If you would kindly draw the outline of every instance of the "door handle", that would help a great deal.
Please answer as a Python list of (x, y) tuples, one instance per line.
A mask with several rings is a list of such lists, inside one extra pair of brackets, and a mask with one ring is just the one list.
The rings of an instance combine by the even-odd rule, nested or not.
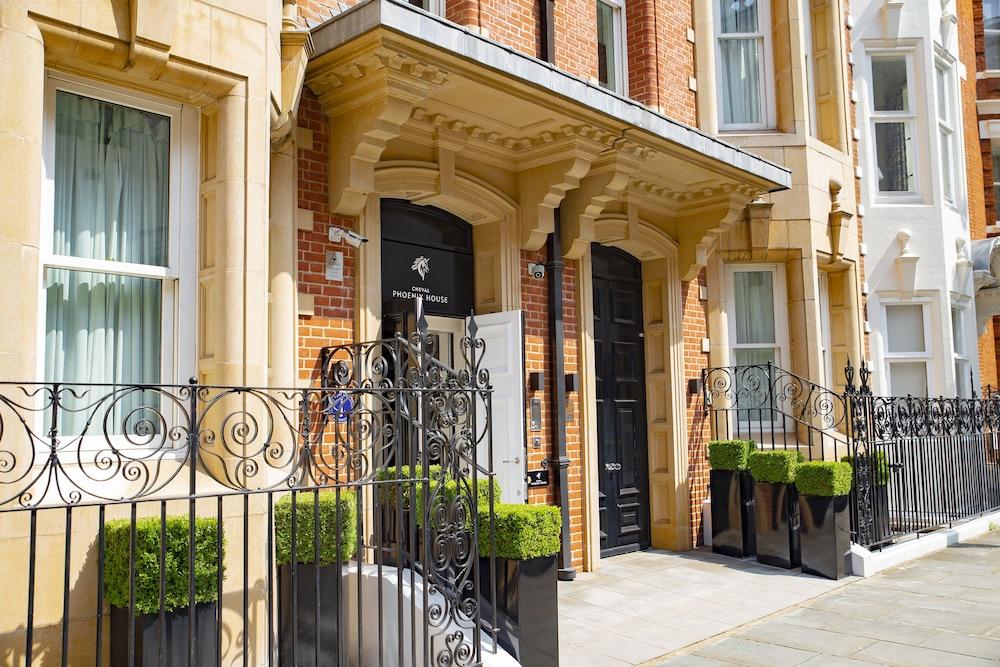
[(610, 472), (617, 471), (622, 471), (622, 463), (605, 463), (605, 470)]
[(520, 462), (520, 457), (516, 457), (515, 459), (507, 459), (500, 461), (503, 463), (512, 463), (519, 464)]

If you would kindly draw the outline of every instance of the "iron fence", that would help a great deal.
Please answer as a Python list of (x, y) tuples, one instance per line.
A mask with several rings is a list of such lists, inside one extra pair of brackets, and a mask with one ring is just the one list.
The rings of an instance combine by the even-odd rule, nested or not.
[(492, 572), (480, 572), (480, 528), (490, 531), (482, 547), (492, 556), (493, 493), (482, 504), (480, 486), (492, 483), (489, 376), (480, 366), (484, 348), (473, 321), (462, 343), (466, 367), (458, 372), (435, 361), (423, 319), (412, 337), (325, 349), (319, 387), (283, 389), (189, 385), (0, 384), (0, 539), (11, 603), (0, 615), (0, 653), (4, 664), (119, 665), (475, 665), (496, 645), (482, 607), (494, 608)]
[(833, 391), (771, 364), (714, 368), (703, 371), (704, 405), (715, 438), (744, 438), (756, 441), (759, 448), (798, 449), (806, 460), (850, 460), (854, 469), (854, 486), (851, 496), (852, 531), (854, 541), (868, 548), (880, 548), (910, 536), (919, 535), (1000, 509), (1000, 395), (989, 392), (983, 397), (962, 398), (878, 397), (871, 390), (869, 369), (864, 362), (857, 368), (846, 365), (844, 392)]

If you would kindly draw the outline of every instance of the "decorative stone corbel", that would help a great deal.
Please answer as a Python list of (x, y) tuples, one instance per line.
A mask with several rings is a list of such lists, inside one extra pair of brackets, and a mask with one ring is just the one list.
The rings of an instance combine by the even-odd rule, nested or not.
[(298, 14), (295, 0), (286, 0), (283, 6), (282, 31), (280, 36), (281, 60), (281, 78), (280, 99), (272, 105), (271, 122), (272, 145), (289, 135), (295, 124), (294, 118), (297, 111), (309, 58), (313, 52), (313, 44), (309, 30), (299, 30), (297, 18)]
[[(615, 150), (603, 156), (593, 165), (590, 174), (580, 183), (580, 187), (567, 194), (560, 211), (564, 259), (571, 260), (580, 259), (595, 239), (595, 222), (611, 202), (626, 199), (625, 193), (642, 158), (625, 151)], [(635, 217), (638, 225), (637, 211)]]
[(835, 180), (830, 180), (829, 189), (831, 201), (831, 210), (828, 216), (828, 224), (830, 244), (830, 256), (828, 263), (833, 264), (837, 262), (843, 254), (841, 245), (844, 233), (854, 215), (840, 209), (839, 194), (842, 188), (841, 184)]
[(361, 215), (369, 193), (374, 192), (374, 172), (388, 141), (399, 136), (401, 127), (409, 120), (416, 106), (447, 79), (447, 73), (437, 67), (381, 46), (349, 61), (327, 61), (310, 67), (306, 82), (320, 99), (331, 121), (331, 170), (330, 185), (331, 207), (335, 213), (351, 216)]
[(158, 80), (166, 67), (175, 36), (178, 11), (178, 0), (159, 0), (152, 2), (148, 0), (129, 0), (130, 24), (129, 56), (126, 69), (135, 69), (145, 72), (150, 79)]
[(895, 261), (900, 292), (913, 292), (915, 288), (916, 265), (920, 257), (912, 251), (909, 245), (911, 235), (908, 230), (901, 230), (897, 235), (897, 240), (900, 247), (900, 252)]
[(685, 204), (679, 213), (677, 219), (677, 227), (679, 239), (679, 265), (682, 271), (681, 280), (685, 282), (696, 279), (703, 268), (707, 266), (709, 257), (716, 247), (719, 236), (743, 218), (746, 206), (757, 198), (759, 192), (739, 187), (733, 187), (727, 192)]
[(554, 211), (562, 203), (568, 192), (579, 187), (581, 181), (591, 169), (592, 157), (577, 156), (564, 160), (538, 166), (518, 172), (520, 211), (520, 245), (523, 250), (537, 251), (544, 245), (547, 237), (554, 229)]
[(887, 38), (892, 38), (899, 35), (900, 21), (904, 0), (884, 0), (880, 10), (883, 27), (883, 35)]
[(770, 245), (770, 231), (773, 202), (755, 201), (746, 206), (746, 217), (749, 225), (751, 248), (753, 256), (765, 254)]
[(969, 254), (969, 248), (967, 240), (959, 236), (955, 241), (956, 254), (955, 273), (955, 291), (964, 293), (973, 269), (974, 263)]

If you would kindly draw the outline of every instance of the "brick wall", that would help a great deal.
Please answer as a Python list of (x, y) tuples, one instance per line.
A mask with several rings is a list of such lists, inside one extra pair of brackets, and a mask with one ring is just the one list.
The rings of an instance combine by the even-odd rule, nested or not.
[(692, 25), (691, 3), (669, 2), (662, 0), (637, 0), (626, 4), (629, 90), (629, 96), (664, 113), (671, 118), (692, 125), (697, 124), (696, 95), (689, 87), (690, 78), (694, 76), (694, 48), (687, 38), (687, 31)]
[[(688, 478), (690, 493), (689, 504), (692, 543), (696, 545), (702, 544), (702, 505), (707, 496), (709, 473), (707, 458), (707, 441), (710, 435), (708, 426), (703, 410), (703, 403), (701, 394), (688, 395), (684, 387), (676, 387), (672, 389), (675, 398), (683, 396), (686, 402), (688, 437)], [(708, 336), (707, 321), (707, 303), (700, 299), (701, 287), (705, 285), (705, 271), (703, 270), (697, 279), (681, 283), (682, 301), (682, 328), (684, 359), (684, 379), (701, 377), (702, 370), (708, 368), (709, 358), (702, 350), (702, 339)]]
[[(354, 219), (330, 215), (328, 190), (329, 158), (329, 122), (318, 99), (307, 88), (302, 95), (298, 118), (299, 127), (312, 132), (312, 150), (298, 150), (298, 208), (312, 211), (314, 224), (313, 231), (298, 229), (298, 292), (313, 296), (315, 307), (313, 316), (299, 316), (299, 380), (315, 379), (319, 352), (322, 347), (352, 342), (354, 337), (354, 300), (355, 250), (344, 243), (330, 244), (327, 234), (330, 224), (350, 228), (355, 226)], [(325, 260), (327, 250), (344, 252), (344, 281), (339, 283), (328, 281), (325, 276)]]

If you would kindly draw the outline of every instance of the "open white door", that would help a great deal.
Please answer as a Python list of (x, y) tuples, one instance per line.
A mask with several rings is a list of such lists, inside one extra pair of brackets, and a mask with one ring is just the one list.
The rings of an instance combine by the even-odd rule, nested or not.
[[(524, 503), (527, 497), (526, 478), (526, 457), (524, 423), (524, 374), (523, 319), (521, 310), (475, 316), (479, 336), (485, 344), (482, 366), (488, 369), (493, 390), (492, 400), (493, 468), (502, 490), (502, 500), (506, 503)], [(481, 467), (488, 468), (488, 449), (485, 441), (476, 454)]]

